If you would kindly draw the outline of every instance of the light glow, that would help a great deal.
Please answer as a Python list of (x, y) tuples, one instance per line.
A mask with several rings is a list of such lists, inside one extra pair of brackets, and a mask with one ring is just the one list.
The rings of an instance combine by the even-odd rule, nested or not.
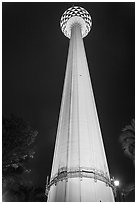
[(115, 180), (114, 183), (115, 186), (119, 186), (119, 181), (117, 180)]

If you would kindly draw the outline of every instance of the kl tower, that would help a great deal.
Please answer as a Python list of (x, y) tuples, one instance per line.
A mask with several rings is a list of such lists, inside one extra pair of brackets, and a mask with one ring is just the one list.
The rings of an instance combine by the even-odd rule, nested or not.
[(85, 9), (77, 6), (73, 6), (65, 11), (61, 18), (60, 24), (63, 34), (70, 39), (64, 86), (59, 119), (52, 168), (50, 180), (46, 187), (46, 193), (48, 197), (48, 202), (114, 202), (113, 187), (110, 178), (101, 132), (92, 88), (85, 51), (83, 42), (83, 38), (88, 34), (91, 28), (92, 24), (91, 16), (89, 14)]

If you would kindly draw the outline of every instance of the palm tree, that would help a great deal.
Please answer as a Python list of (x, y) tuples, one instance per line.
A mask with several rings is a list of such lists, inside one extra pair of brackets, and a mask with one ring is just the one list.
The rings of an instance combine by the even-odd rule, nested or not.
[(124, 129), (123, 129), (119, 139), (121, 144), (122, 144), (122, 149), (123, 149), (125, 154), (131, 159), (132, 159), (134, 164), (135, 160), (135, 121), (133, 118), (130, 125), (126, 125)]
[[(132, 159), (132, 160), (135, 165), (135, 121), (133, 118), (130, 125), (126, 125), (125, 128), (123, 128), (122, 132), (119, 138), (119, 140), (122, 146), (122, 148), (125, 154), (131, 159)], [(136, 184), (132, 183), (130, 184), (129, 184), (124, 188), (121, 190), (121, 195), (123, 198), (127, 197), (130, 193), (135, 191), (135, 185)]]

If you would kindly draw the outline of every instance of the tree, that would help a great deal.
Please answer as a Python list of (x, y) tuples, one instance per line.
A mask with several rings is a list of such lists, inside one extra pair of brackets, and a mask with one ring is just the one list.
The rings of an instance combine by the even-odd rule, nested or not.
[(29, 159), (33, 158), (35, 152), (34, 149), (34, 142), (38, 132), (32, 129), (29, 124), (25, 122), (22, 118), (19, 118), (13, 115), (10, 116), (12, 117), (8, 118), (3, 117), (2, 132), (3, 133), (2, 138), (2, 167), (3, 189), (3, 196), (5, 199), (7, 193), (12, 193), (12, 198), (14, 199), (10, 201), (16, 201), (16, 196), (17, 192), (19, 193), (18, 189), (22, 186), (26, 186), (30, 185), (26, 178), (25, 177), (30, 171), (31, 170), (26, 168), (26, 164), (29, 160)]
[(122, 149), (123, 149), (125, 154), (135, 162), (135, 121), (133, 118), (130, 125), (126, 125), (124, 129), (122, 130), (122, 134), (121, 134), (119, 139), (121, 144), (122, 144)]
[(3, 201), (16, 202), (46, 202), (46, 197), (44, 193), (45, 191), (45, 186), (38, 186), (31, 182), (26, 181), (26, 183), (21, 183), (20, 184), (19, 179), (15, 182), (14, 180), (13, 183), (8, 187), (8, 191), (6, 191), (3, 197)]
[[(13, 173), (15, 171), (21, 171), (23, 167), (24, 168), (25, 168), (24, 164), (29, 158), (33, 158), (35, 151), (34, 153), (33, 144), (35, 139), (38, 133), (38, 132), (32, 129), (27, 123), (23, 121), (24, 120), (13, 115), (9, 118), (3, 118), (3, 122), (2, 131), (3, 135), (2, 136), (2, 158), (3, 172), (3, 176), (6, 176), (7, 173), (11, 172)], [(12, 172), (11, 169), (14, 171)]]
[[(121, 134), (119, 138), (119, 140), (122, 146), (122, 150), (123, 149), (125, 154), (131, 159), (132, 159), (132, 160), (135, 165), (135, 121), (133, 118), (130, 125), (126, 125), (124, 129), (123, 129)], [(122, 189), (122, 194), (125, 198), (126, 197), (131, 193), (133, 192), (134, 194), (135, 189), (135, 185), (134, 183), (130, 183), (132, 184), (128, 184), (125, 188)]]

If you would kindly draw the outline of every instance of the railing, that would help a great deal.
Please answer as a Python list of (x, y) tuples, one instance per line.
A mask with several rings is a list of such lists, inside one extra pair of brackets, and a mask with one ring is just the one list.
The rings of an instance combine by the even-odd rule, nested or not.
[(115, 187), (112, 181), (108, 176), (106, 172), (105, 174), (102, 170), (100, 170), (93, 168), (84, 168), (86, 167), (74, 168), (68, 169), (64, 167), (59, 169), (57, 174), (52, 178), (51, 179), (49, 184), (47, 180), (45, 195), (48, 195), (48, 193), (50, 189), (51, 186), (54, 185), (56, 186), (59, 181), (61, 181), (65, 180), (67, 183), (69, 177), (70, 178), (80, 178), (81, 182), (82, 180), (82, 178), (89, 178), (94, 179), (95, 182), (99, 181), (97, 180), (104, 182), (106, 185), (107, 186), (111, 187), (114, 193), (115, 193)]

